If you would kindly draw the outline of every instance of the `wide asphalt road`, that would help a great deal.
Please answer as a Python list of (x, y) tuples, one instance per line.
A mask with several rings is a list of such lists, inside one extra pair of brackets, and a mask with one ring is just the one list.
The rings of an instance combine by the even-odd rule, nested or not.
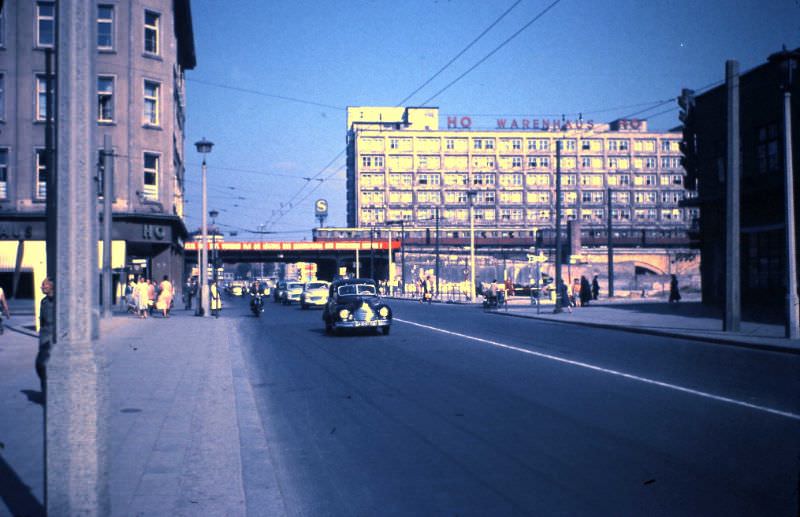
[(325, 336), (320, 311), (268, 303), (260, 320), (249, 315), (244, 301), (229, 301), (223, 317), (240, 319), (247, 363), (271, 457), (287, 512), (292, 515), (422, 515), (797, 516), (800, 484), (800, 356), (766, 352), (487, 314), (473, 307), (391, 301), (396, 319), (390, 335)]

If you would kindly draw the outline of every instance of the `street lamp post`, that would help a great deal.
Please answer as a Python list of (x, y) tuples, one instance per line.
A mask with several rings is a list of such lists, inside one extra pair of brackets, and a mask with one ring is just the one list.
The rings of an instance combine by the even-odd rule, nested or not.
[(435, 290), (437, 298), (439, 297), (439, 288), (440, 266), (440, 252), (439, 219), (439, 207), (437, 206), (434, 208), (435, 212), (435, 222), (436, 226), (435, 241), (435, 271), (436, 283)]
[(200, 297), (198, 301), (199, 316), (209, 317), (211, 312), (207, 310), (209, 299), (209, 288), (207, 280), (208, 254), (207, 202), (207, 177), (206, 154), (210, 153), (213, 145), (213, 143), (203, 138), (195, 143), (197, 151), (203, 155), (203, 160), (201, 168), (202, 176), (201, 186), (202, 192), (201, 221), (202, 243), (201, 262), (199, 266), (198, 279), (200, 283)]
[(784, 47), (782, 51), (769, 56), (768, 61), (777, 66), (780, 72), (780, 82), (783, 90), (784, 142), (785, 188), (786, 274), (786, 321), (785, 336), (790, 339), (800, 339), (800, 318), (798, 314), (797, 267), (795, 230), (793, 167), (791, 113), (791, 90), (800, 60), (800, 51), (789, 51)]
[(212, 274), (213, 282), (216, 283), (217, 279), (218, 258), (218, 254), (216, 246), (216, 238), (217, 230), (215, 221), (219, 214), (218, 210), (212, 210), (208, 213), (212, 220)]

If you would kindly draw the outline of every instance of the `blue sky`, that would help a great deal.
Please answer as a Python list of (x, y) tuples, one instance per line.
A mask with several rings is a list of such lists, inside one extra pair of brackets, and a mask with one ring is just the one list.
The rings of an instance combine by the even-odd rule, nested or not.
[[(345, 107), (360, 105), (395, 105), (420, 86), (514, 4), (513, 9), (457, 61), (403, 105), (419, 105), (478, 62), (555, 1), (546, 0), (490, 0), (294, 0), (278, 1), (238, 0), (231, 2), (192, 0), (197, 67), (187, 73), (187, 228), (196, 229), (200, 220), (200, 159), (192, 144), (204, 136), (216, 144), (208, 158), (209, 208), (219, 210), (221, 231), (239, 230), (235, 239), (303, 240), (314, 226), (313, 201), (325, 197), (331, 206), (327, 226), (345, 225), (344, 155), (325, 168), (346, 146)], [(441, 114), (471, 115), (475, 128), (495, 128), (493, 114), (525, 116), (582, 112), (585, 119), (607, 121), (653, 107), (637, 116), (649, 119), (651, 128), (668, 129), (678, 125), (676, 103), (655, 104), (676, 97), (684, 86), (698, 89), (723, 79), (726, 58), (739, 60), (742, 72), (759, 64), (784, 44), (791, 48), (800, 47), (800, 0), (616, 0), (562, 0), (468, 75), (424, 105), (439, 106)], [(246, 231), (266, 223), (273, 234), (260, 237)], [(325, 178), (323, 182), (303, 178)]]

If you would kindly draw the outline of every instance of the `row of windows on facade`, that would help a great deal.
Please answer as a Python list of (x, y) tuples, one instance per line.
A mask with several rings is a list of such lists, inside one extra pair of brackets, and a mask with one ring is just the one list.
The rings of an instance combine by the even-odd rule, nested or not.
[[(630, 169), (632, 164), (634, 169), (656, 169), (659, 162), (658, 157), (654, 156), (630, 158), (591, 156), (582, 156), (579, 161), (576, 157), (562, 157), (560, 161), (561, 169), (577, 169), (580, 162), (580, 168), (597, 170), (610, 169)], [(554, 158), (546, 156), (502, 156), (498, 159), (493, 156), (472, 156), (472, 168), (485, 169), (499, 168), (504, 169), (522, 168), (525, 163), (529, 169), (550, 169), (552, 164), (556, 163)], [(389, 170), (434, 169), (441, 169), (443, 160), (438, 156), (417, 156), (416, 160), (411, 156), (389, 156)], [(361, 169), (382, 169), (385, 165), (386, 161), (382, 155), (361, 155)], [(465, 168), (470, 158), (466, 156), (449, 156), (444, 158), (444, 167), (449, 169), (458, 168)], [(681, 167), (680, 157), (661, 157), (660, 161), (661, 169), (677, 169)]]
[[(619, 222), (680, 223), (684, 221), (693, 221), (699, 217), (699, 209), (663, 208), (611, 208), (611, 220)], [(550, 209), (485, 209), (477, 208), (473, 210), (475, 220), (480, 222), (537, 223), (549, 223), (555, 220), (554, 211)], [(371, 224), (382, 223), (388, 220), (423, 221), (434, 220), (435, 214), (431, 208), (402, 209), (361, 208), (360, 213), (360, 224)], [(607, 222), (605, 209), (601, 208), (582, 209), (566, 208), (562, 210), (562, 221), (579, 219), (585, 223), (602, 224)], [(469, 222), (469, 210), (461, 208), (444, 208), (440, 214), (441, 224), (463, 224)]]
[[(36, 24), (35, 47), (40, 48), (52, 48), (55, 43), (56, 15), (56, 7), (54, 2), (46, 1), (37, 1), (35, 10)], [(115, 47), (116, 19), (114, 5), (106, 4), (99, 4), (97, 11), (97, 48), (102, 51), (113, 51)], [(143, 51), (146, 55), (159, 56), (161, 52), (160, 38), (161, 34), (161, 14), (156, 11), (145, 9), (143, 20)], [(0, 14), (0, 45), (4, 45), (5, 25), (4, 16)]]
[[(466, 138), (432, 137), (404, 138), (396, 138), (388, 137), (388, 149), (395, 151), (407, 152), (413, 149), (424, 151), (439, 151), (442, 147), (440, 140), (444, 139), (444, 149), (448, 151), (465, 152), (470, 148), (476, 150), (522, 151), (524, 147), (527, 151), (555, 151), (557, 142), (561, 142), (561, 151), (574, 152), (579, 150), (596, 152), (605, 150), (613, 152), (656, 152), (657, 148), (662, 152), (679, 152), (679, 140), (675, 139), (636, 138), (632, 139), (614, 138), (584, 138), (580, 139), (570, 138), (492, 138), (480, 137)], [(359, 149), (368, 149), (381, 150), (385, 148), (384, 138), (370, 137), (360, 137), (359, 142)]]
[[(410, 191), (393, 191), (386, 194), (382, 191), (362, 191), (360, 198), (361, 205), (372, 205), (381, 206), (386, 204), (387, 199), (390, 204), (401, 203), (409, 204), (418, 203), (440, 205), (443, 198), (445, 203), (465, 205), (470, 201), (466, 191), (447, 191), (443, 193), (435, 191), (420, 191), (415, 194)], [(548, 191), (504, 191), (498, 193), (494, 191), (481, 191), (476, 193), (473, 201), (476, 205), (513, 204), (550, 204), (555, 200), (555, 193)], [(637, 205), (653, 205), (658, 203), (675, 206), (686, 197), (685, 191), (612, 191), (610, 201), (614, 204), (630, 205), (632, 200)], [(575, 205), (579, 200), (585, 204), (603, 204), (607, 202), (606, 192), (602, 190), (587, 190), (581, 191), (561, 191), (561, 201), (566, 205)]]
[[(142, 156), (142, 179), (143, 183), (142, 194), (144, 199), (154, 201), (158, 200), (158, 194), (161, 163), (161, 157), (159, 153), (144, 152)], [(46, 149), (36, 148), (34, 152), (34, 177), (36, 182), (34, 193), (34, 199), (42, 200), (46, 199), (47, 171)], [(10, 152), (8, 148), (0, 148), (0, 199), (8, 199), (8, 186), (10, 175)], [(100, 154), (98, 151), (98, 163), (100, 163), (99, 158)]]
[[(403, 173), (405, 174), (389, 174), (388, 187), (410, 188), (415, 184), (421, 187), (460, 186), (495, 186), (499, 183), (500, 187), (537, 187), (554, 185), (556, 180), (552, 174), (541, 173), (533, 174), (514, 173), (510, 174), (472, 173), (420, 174)], [(560, 174), (562, 186), (617, 187), (635, 186), (635, 187), (683, 185), (684, 174), (593, 174), (583, 173), (579, 174)], [(360, 174), (358, 183), (360, 188), (383, 188), (387, 183), (384, 174)]]
[[(144, 80), (142, 84), (142, 125), (159, 127), (161, 123), (160, 114), (160, 107), (161, 85), (158, 81)], [(101, 76), (97, 77), (97, 109), (96, 120), (101, 123), (113, 123), (115, 119), (114, 99), (115, 95), (115, 78), (111, 76)], [(48, 108), (47, 103), (47, 75), (37, 75), (35, 81), (35, 93), (34, 120), (39, 122), (46, 121)], [(5, 75), (0, 73), (0, 120), (5, 119)], [(53, 92), (51, 88), (51, 97)]]

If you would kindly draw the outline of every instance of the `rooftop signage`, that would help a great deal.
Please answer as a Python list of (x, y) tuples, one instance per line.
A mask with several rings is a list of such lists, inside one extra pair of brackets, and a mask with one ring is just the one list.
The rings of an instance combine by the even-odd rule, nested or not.
[[(554, 132), (568, 130), (589, 131), (594, 129), (596, 125), (594, 121), (581, 119), (569, 120), (538, 118), (497, 118), (496, 123), (496, 129), (503, 130), (519, 130), (550, 131)], [(629, 130), (636, 131), (646, 128), (645, 121), (641, 119), (618, 119), (611, 124), (611, 130)], [(447, 129), (472, 129), (473, 122), (470, 116), (447, 116)]]

